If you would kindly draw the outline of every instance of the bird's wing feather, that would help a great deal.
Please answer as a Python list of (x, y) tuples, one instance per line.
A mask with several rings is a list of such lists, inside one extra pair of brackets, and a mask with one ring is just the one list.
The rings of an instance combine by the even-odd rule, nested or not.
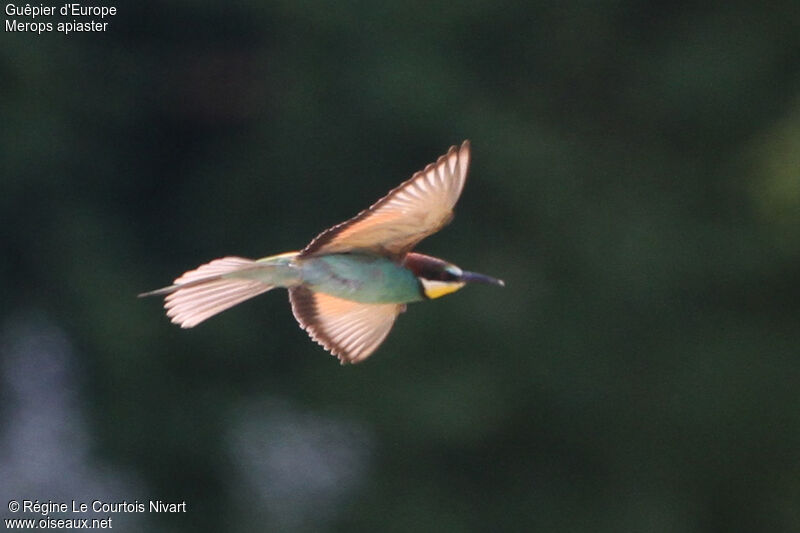
[(339, 358), (342, 363), (354, 363), (362, 361), (374, 352), (385, 339), (392, 327), (397, 316), (405, 307), (401, 304), (368, 304), (341, 299), (322, 293), (315, 292), (302, 286), (289, 289), (293, 314), (301, 326), (314, 341)]
[(447, 153), (400, 185), (370, 207), (349, 220), (322, 232), (301, 252), (301, 256), (337, 253), (360, 250), (395, 256), (401, 256), (408, 252), (422, 239), (436, 232), (449, 222), (452, 217), (453, 209), (460, 196), (466, 179), (470, 155), (469, 141), (464, 141), (460, 147), (453, 146)]

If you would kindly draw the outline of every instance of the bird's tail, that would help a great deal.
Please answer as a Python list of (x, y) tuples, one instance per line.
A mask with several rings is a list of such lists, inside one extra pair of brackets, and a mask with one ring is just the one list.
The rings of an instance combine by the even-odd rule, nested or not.
[(185, 273), (175, 280), (173, 285), (153, 291), (140, 294), (138, 297), (166, 295), (164, 306), (172, 322), (184, 328), (190, 328), (223, 311), (240, 303), (279, 286), (292, 286), (297, 276), (291, 262), (297, 251), (257, 260), (231, 256), (217, 259)]

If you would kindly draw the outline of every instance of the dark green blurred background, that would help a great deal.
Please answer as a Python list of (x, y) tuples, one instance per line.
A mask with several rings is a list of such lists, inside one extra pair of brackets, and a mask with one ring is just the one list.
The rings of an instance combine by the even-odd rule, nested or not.
[[(362, 2), (174, 2), (121, 3), (105, 34), (1, 34), (0, 210), (2, 258), (0, 457), (1, 518), (8, 500), (187, 501), (187, 514), (162, 516), (144, 513), (111, 515), (121, 531), (327, 531), (800, 532), (800, 11), (797, 3), (730, 2), (723, 8), (697, 8), (694, 3)], [(466, 137), (474, 143), (471, 175), (452, 224), (418, 249), (507, 280), (506, 290), (477, 286), (438, 301), (409, 307), (382, 348), (364, 364), (342, 368), (296, 326), (283, 290), (268, 294), (186, 332), (168, 323), (159, 302), (135, 297), (210, 259), (229, 254), (256, 257), (301, 248), (322, 229), (348, 218)]]

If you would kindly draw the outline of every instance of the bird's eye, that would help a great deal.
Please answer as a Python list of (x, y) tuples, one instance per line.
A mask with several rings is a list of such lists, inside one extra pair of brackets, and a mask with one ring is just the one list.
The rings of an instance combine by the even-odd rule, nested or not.
[(449, 282), (452, 281), (457, 281), (460, 277), (461, 273), (451, 268), (447, 268), (442, 271), (441, 276), (441, 280)]

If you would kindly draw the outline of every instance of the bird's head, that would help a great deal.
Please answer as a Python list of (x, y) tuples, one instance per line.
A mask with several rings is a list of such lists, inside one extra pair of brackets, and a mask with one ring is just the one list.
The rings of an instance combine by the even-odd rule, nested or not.
[(404, 260), (404, 266), (413, 272), (421, 284), (424, 296), (429, 299), (437, 298), (457, 291), (468, 283), (482, 283), (502, 286), (506, 285), (503, 281), (492, 277), (477, 273), (465, 271), (455, 265), (434, 257), (416, 253), (408, 253)]

